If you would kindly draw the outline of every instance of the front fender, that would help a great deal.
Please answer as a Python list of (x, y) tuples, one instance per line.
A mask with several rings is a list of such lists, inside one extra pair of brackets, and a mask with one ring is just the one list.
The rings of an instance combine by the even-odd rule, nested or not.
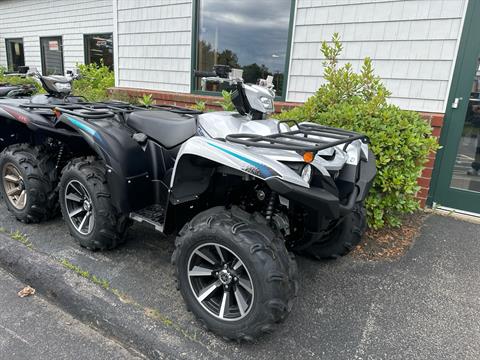
[(136, 141), (132, 139), (132, 134), (127, 127), (113, 119), (85, 119), (70, 115), (63, 114), (58, 120), (67, 125), (78, 132), (105, 163), (107, 167), (107, 178), (113, 201), (118, 210), (123, 213), (128, 213), (146, 206), (152, 202), (151, 196), (152, 192), (147, 158), (145, 153)]
[[(248, 148), (242, 146), (234, 145), (222, 141), (201, 137), (193, 137), (183, 144), (177, 157), (170, 183), (172, 194), (171, 200), (175, 203), (179, 203), (191, 200), (207, 189), (212, 171), (207, 171), (208, 167), (202, 165), (201, 160), (209, 161), (215, 164), (222, 165), (235, 170), (241, 173), (252, 176), (261, 180), (265, 180), (276, 177), (285, 181), (305, 188), (309, 188), (309, 184), (302, 179), (298, 174), (287, 166), (279, 162), (248, 150)], [(200, 160), (192, 162), (193, 158)], [(190, 182), (187, 187), (185, 182)]]

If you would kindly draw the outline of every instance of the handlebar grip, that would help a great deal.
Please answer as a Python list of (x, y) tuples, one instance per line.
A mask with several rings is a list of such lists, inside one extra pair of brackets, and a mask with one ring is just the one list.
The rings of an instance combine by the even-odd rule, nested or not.
[(214, 72), (204, 71), (200, 71), (194, 70), (194, 76), (197, 77), (215, 77), (218, 75)]

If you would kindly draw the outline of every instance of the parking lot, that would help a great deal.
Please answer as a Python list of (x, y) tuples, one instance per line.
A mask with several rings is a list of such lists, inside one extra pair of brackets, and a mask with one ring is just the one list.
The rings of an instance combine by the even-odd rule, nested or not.
[(398, 261), (370, 262), (348, 256), (339, 260), (320, 262), (298, 257), (300, 280), (299, 296), (289, 318), (276, 332), (250, 344), (228, 343), (203, 330), (186, 309), (180, 294), (176, 291), (170, 259), (173, 248), (173, 239), (164, 237), (147, 228), (136, 225), (130, 229), (127, 244), (113, 251), (93, 253), (77, 246), (60, 218), (38, 225), (27, 225), (17, 222), (2, 205), (0, 209), (0, 225), (7, 230), (19, 230), (27, 235), (35, 250), (47, 253), (59, 260), (64, 259), (102, 279), (146, 308), (153, 308), (167, 318), (190, 339), (229, 359), (393, 359), (478, 359), (480, 352), (480, 265), (478, 261), (480, 253), (480, 226), (431, 214), (409, 253)]

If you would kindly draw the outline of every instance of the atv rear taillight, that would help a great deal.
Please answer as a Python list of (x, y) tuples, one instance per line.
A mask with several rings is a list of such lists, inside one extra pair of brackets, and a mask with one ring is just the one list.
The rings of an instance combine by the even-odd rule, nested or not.
[(29, 122), (28, 117), (6, 106), (2, 106), (3, 109), (17, 120), (25, 124), (26, 124)]

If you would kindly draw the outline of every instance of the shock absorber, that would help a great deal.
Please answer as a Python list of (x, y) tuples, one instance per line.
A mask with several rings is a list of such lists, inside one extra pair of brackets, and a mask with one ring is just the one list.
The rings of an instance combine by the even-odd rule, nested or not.
[(268, 222), (270, 222), (272, 218), (273, 213), (275, 208), (277, 195), (276, 192), (272, 191), (271, 191), (265, 214), (265, 217)]
[(55, 169), (58, 170), (63, 154), (64, 150), (64, 144), (62, 143), (60, 147), (58, 152), (56, 164)]

